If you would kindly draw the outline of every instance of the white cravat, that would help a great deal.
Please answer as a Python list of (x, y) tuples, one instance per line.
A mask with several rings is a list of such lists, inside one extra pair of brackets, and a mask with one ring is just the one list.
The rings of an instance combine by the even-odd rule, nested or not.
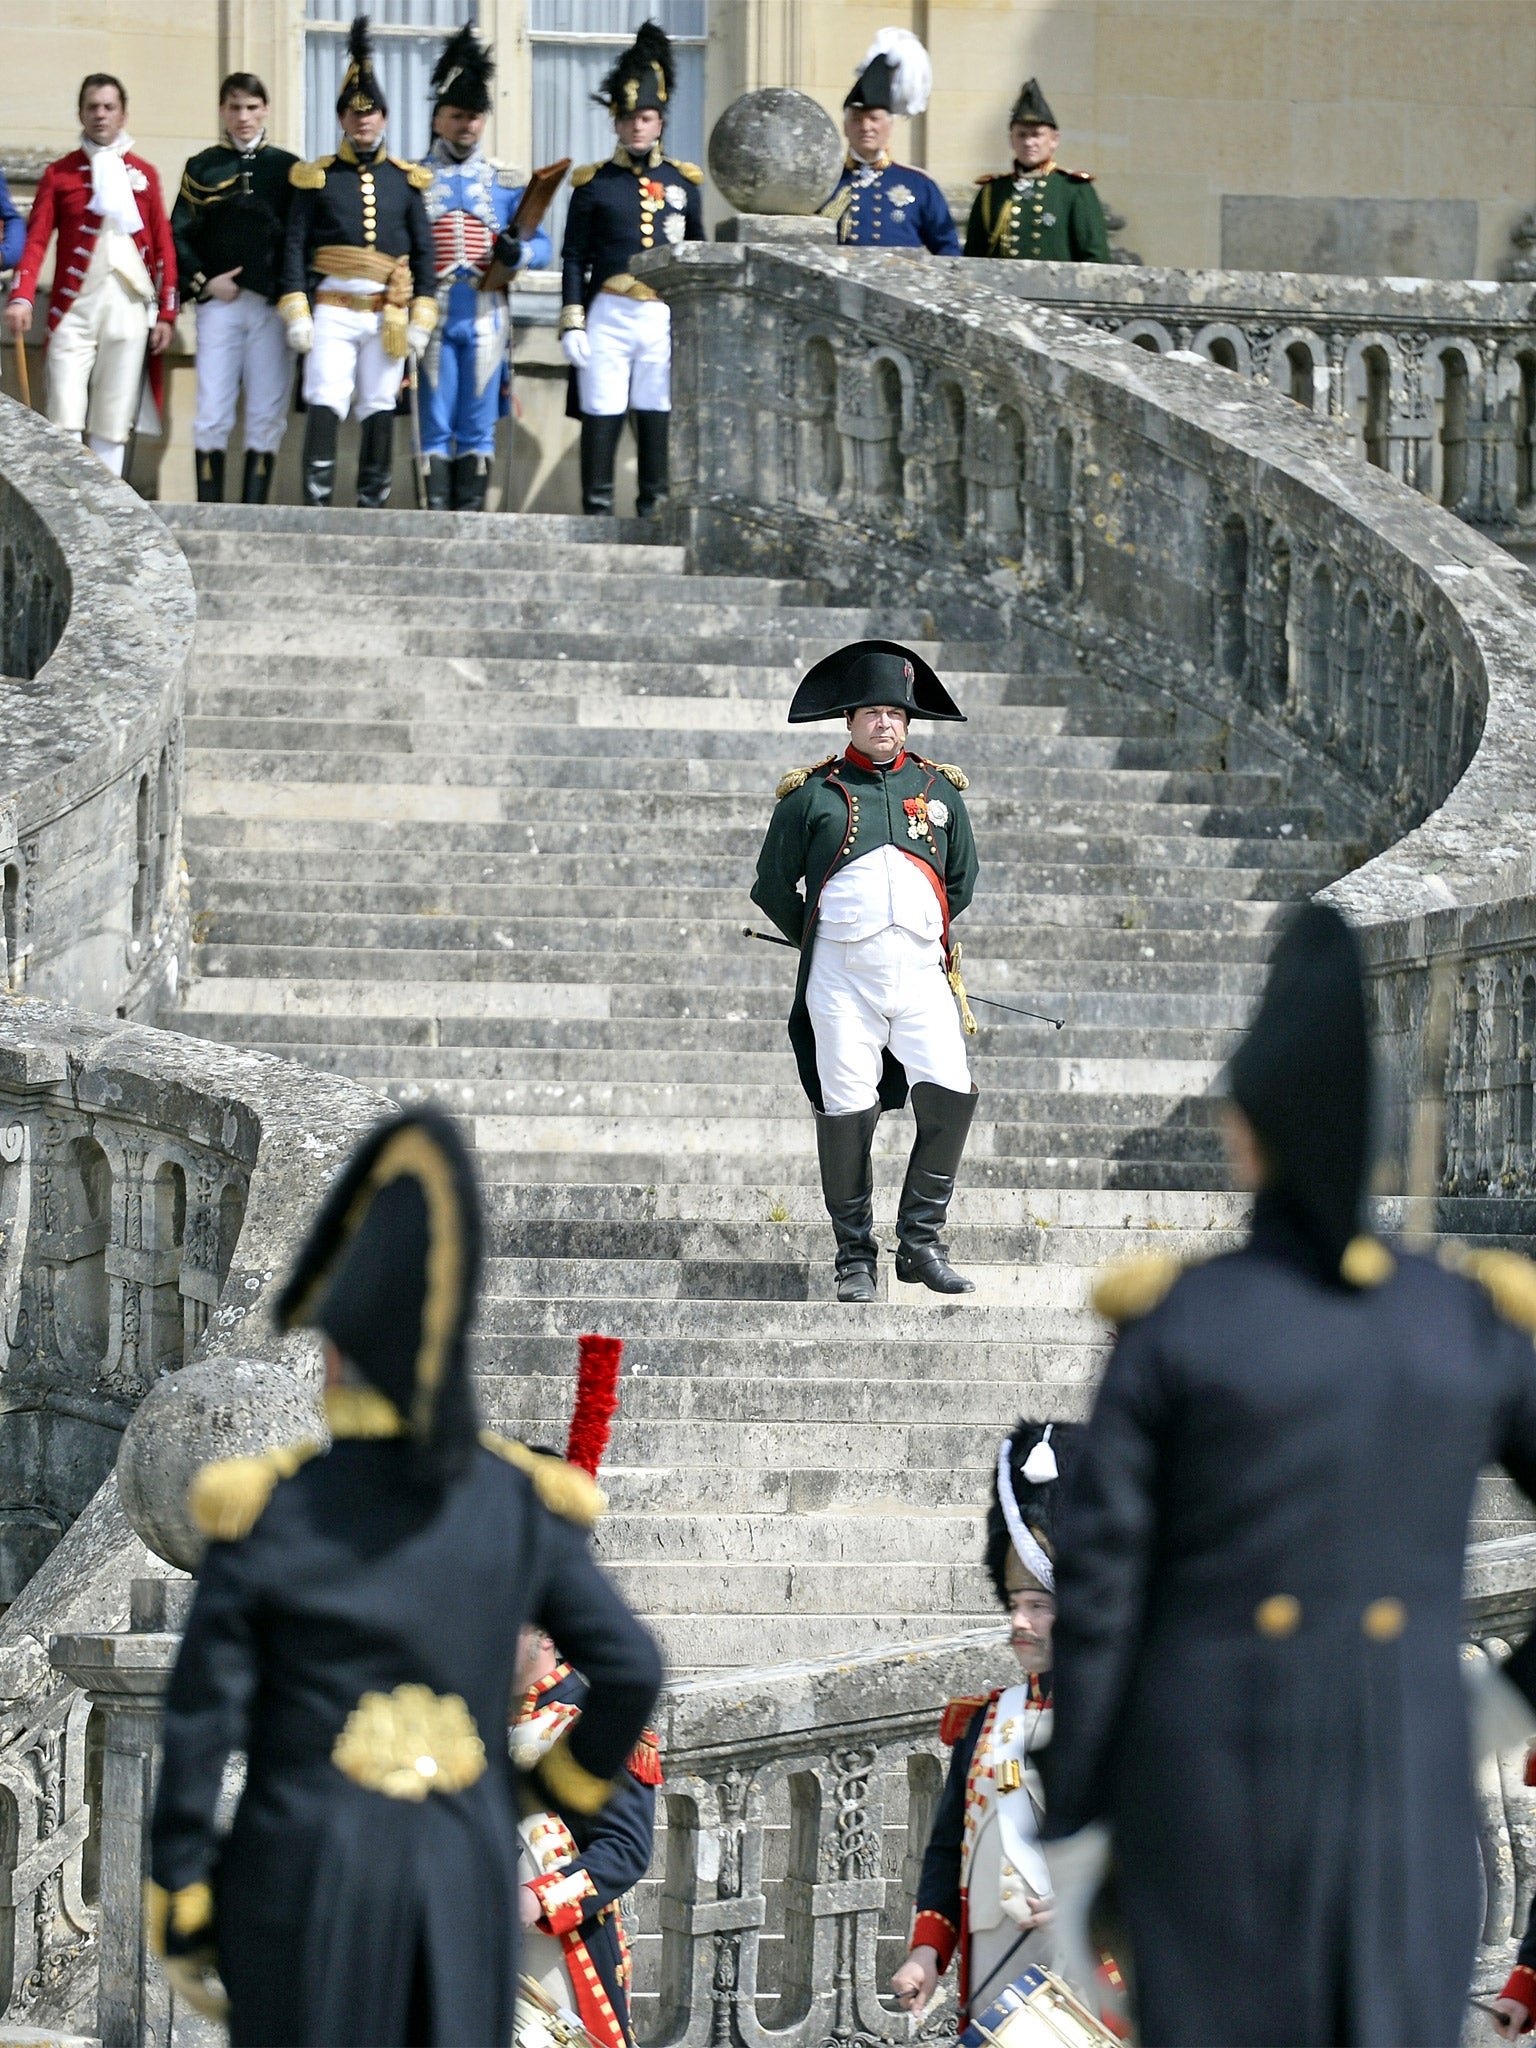
[(92, 180), (91, 209), (99, 214), (108, 228), (131, 236), (142, 230), (143, 222), (127, 173), (124, 157), (132, 147), (132, 139), (125, 130), (111, 144), (99, 144), (82, 135), (82, 147), (90, 161)]

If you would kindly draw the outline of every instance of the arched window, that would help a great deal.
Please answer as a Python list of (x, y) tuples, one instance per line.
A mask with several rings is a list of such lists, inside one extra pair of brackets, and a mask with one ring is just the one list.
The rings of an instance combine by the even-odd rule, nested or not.
[(4, 944), (4, 958), (0, 965), (3, 970), (3, 985), (12, 992), (19, 992), (21, 985), (21, 870), (15, 863), (7, 863), (0, 875), (0, 931)]
[(1296, 402), (1309, 410), (1314, 409), (1316, 397), (1313, 354), (1304, 342), (1294, 341), (1286, 348), (1287, 384), (1288, 395)]
[(1225, 336), (1216, 336), (1208, 343), (1207, 352), (1210, 360), (1216, 365), (1229, 371), (1236, 372), (1239, 367), (1237, 352), (1231, 340)]
[(1353, 752), (1363, 762), (1368, 752), (1367, 671), (1370, 634), (1370, 603), (1365, 591), (1356, 589), (1347, 607), (1340, 718), (1337, 737), (1341, 746)]
[(1289, 700), (1291, 691), (1289, 624), (1291, 571), (1291, 554), (1288, 540), (1282, 532), (1272, 533), (1268, 554), (1268, 568), (1263, 595), (1266, 625), (1266, 675), (1268, 700), (1275, 707), (1284, 707)]
[(1460, 508), (1466, 498), (1469, 480), (1468, 453), (1469, 378), (1465, 357), (1459, 351), (1447, 351), (1441, 358), (1443, 396), (1438, 400), (1440, 465), (1440, 502), (1452, 511)]
[(1005, 544), (1021, 532), (1023, 525), (1023, 499), (1026, 482), (1026, 435), (1023, 419), (1012, 408), (1004, 407), (997, 412), (993, 433), (993, 458), (989, 470), (987, 526), (993, 538)]
[(1234, 514), (1225, 519), (1220, 532), (1217, 572), (1217, 596), (1215, 618), (1215, 663), (1218, 674), (1231, 681), (1241, 680), (1247, 663), (1247, 595), (1249, 546), (1247, 526), (1242, 517)]
[(1391, 369), (1386, 351), (1378, 346), (1365, 349), (1363, 357), (1365, 381), (1361, 430), (1367, 460), (1375, 466), (1385, 468), (1390, 466)]
[(135, 823), (136, 871), (132, 897), (131, 918), (133, 938), (138, 942), (147, 934), (152, 913), (153, 858), (151, 789), (148, 774), (140, 777), (137, 791)]
[(1333, 592), (1331, 576), (1327, 565), (1319, 562), (1312, 575), (1307, 612), (1305, 693), (1308, 722), (1315, 733), (1325, 736), (1330, 729), (1332, 708), (1332, 638)]
[(1072, 524), (1072, 507), (1074, 484), (1074, 456), (1072, 436), (1069, 429), (1061, 429), (1056, 435), (1052, 450), (1051, 491), (1051, 551), (1053, 576), (1057, 586), (1063, 593), (1070, 593), (1074, 585), (1075, 569)]
[(958, 386), (946, 382), (937, 393), (937, 446), (934, 467), (934, 515), (939, 528), (948, 539), (957, 541), (963, 537), (966, 525), (966, 483), (963, 466), (966, 419), (965, 398)]
[(902, 407), (902, 380), (897, 366), (886, 357), (875, 363), (872, 380), (872, 394), (875, 436), (867, 445), (870, 461), (866, 484), (868, 495), (879, 500), (900, 502), (905, 496), (904, 460), (901, 447)]
[(1516, 395), (1515, 449), (1516, 465), (1516, 494), (1518, 510), (1529, 511), (1536, 503), (1536, 355), (1525, 353), (1518, 358), (1519, 380)]
[(808, 342), (803, 362), (805, 413), (802, 473), (812, 493), (823, 500), (834, 499), (841, 489), (843, 478), (842, 440), (837, 425), (837, 362), (833, 348), (825, 338), (817, 336)]

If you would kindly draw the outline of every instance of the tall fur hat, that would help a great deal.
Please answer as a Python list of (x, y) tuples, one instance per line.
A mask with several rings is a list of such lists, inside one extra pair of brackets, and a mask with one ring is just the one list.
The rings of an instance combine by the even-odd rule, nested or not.
[(374, 49), (369, 18), (366, 14), (358, 14), (353, 18), (348, 37), (348, 59), (336, 105), (337, 114), (348, 112), (388, 114), (387, 100), (374, 70)]
[(495, 68), (490, 48), (479, 42), (472, 24), (466, 23), (446, 40), (431, 77), (433, 108), (445, 106), (471, 113), (487, 113), (491, 107), (490, 84)]
[(634, 41), (609, 70), (593, 97), (616, 117), (652, 108), (665, 115), (675, 84), (675, 66), (670, 39), (657, 23), (648, 20), (638, 31)]
[(1000, 1447), (987, 1519), (985, 1566), (1001, 1604), (1009, 1606), (1009, 1559), (1016, 1560), (1015, 1573), (1023, 1572), (1022, 1582), (1053, 1594), (1058, 1517), (1064, 1489), (1081, 1454), (1087, 1433), (1084, 1425), (1019, 1420)]

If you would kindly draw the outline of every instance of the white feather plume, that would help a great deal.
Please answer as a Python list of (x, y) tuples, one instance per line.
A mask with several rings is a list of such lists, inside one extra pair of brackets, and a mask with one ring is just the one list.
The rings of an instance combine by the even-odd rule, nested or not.
[(927, 52), (920, 40), (907, 29), (891, 26), (879, 31), (858, 68), (859, 73), (878, 56), (884, 56), (891, 65), (893, 114), (915, 116), (925, 112), (932, 88), (932, 66)]

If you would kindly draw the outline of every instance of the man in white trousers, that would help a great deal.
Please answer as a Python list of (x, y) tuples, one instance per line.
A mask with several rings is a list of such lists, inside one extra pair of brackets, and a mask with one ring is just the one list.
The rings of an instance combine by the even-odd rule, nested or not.
[(637, 512), (648, 518), (667, 496), (670, 398), (670, 308), (627, 266), (647, 249), (703, 239), (700, 167), (664, 156), (661, 136), (675, 77), (670, 41), (649, 21), (609, 72), (596, 96), (611, 109), (619, 145), (612, 159), (576, 170), (562, 253), (561, 343), (573, 371), (575, 405), (568, 405), (582, 420), (580, 457), (583, 512), (603, 515), (613, 511), (615, 458), (626, 412), (634, 416), (637, 454)]
[(789, 1026), (803, 1085), (815, 1111), (823, 1193), (836, 1238), (837, 1298), (845, 1303), (875, 1300), (878, 1248), (873, 1232), (872, 1140), (882, 1108), (900, 1108), (910, 1092), (917, 1130), (898, 1207), (896, 1278), (950, 1294), (973, 1292), (973, 1283), (954, 1271), (939, 1240), (976, 1104), (961, 1027), (972, 1030), (949, 928), (974, 895), (978, 866), (960, 768), (927, 760), (906, 746), (911, 718), (964, 719), (933, 669), (911, 650), (883, 639), (855, 643), (813, 665), (799, 684), (789, 715), (791, 724), (843, 717), (851, 740), (845, 752), (785, 775), (759, 859), (752, 897), (800, 952), (800, 968)]

